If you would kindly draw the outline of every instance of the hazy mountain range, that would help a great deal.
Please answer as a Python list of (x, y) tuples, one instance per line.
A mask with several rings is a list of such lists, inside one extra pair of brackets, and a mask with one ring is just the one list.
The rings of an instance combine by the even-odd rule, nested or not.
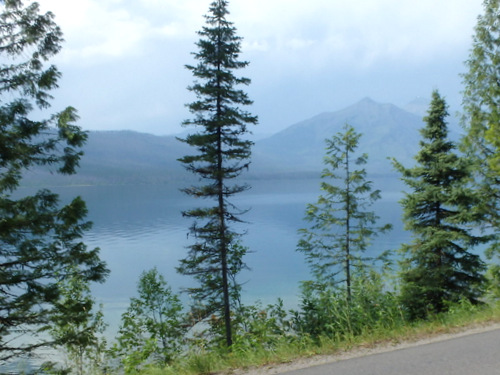
[[(387, 157), (395, 157), (406, 165), (410, 164), (419, 147), (419, 129), (423, 126), (422, 113), (425, 102), (419, 100), (407, 106), (412, 112), (390, 104), (381, 104), (367, 98), (340, 111), (324, 113), (295, 124), (269, 137), (255, 141), (253, 150), (251, 167), (246, 176), (250, 178), (277, 178), (309, 176), (318, 176), (323, 168), (323, 159), (325, 152), (325, 139), (341, 131), (346, 123), (351, 125), (362, 134), (358, 151), (369, 155), (369, 163), (366, 167), (368, 173), (374, 175), (390, 175), (395, 173)], [(175, 180), (192, 178), (191, 174), (184, 169), (177, 160), (180, 157), (192, 153), (192, 149), (172, 136), (158, 136), (128, 131), (95, 131), (89, 133), (89, 138), (84, 150), (85, 154), (81, 161), (81, 167), (77, 175), (69, 177), (61, 177), (48, 171), (36, 170), (31, 172), (24, 183), (31, 185), (48, 184), (146, 184), (165, 183)]]

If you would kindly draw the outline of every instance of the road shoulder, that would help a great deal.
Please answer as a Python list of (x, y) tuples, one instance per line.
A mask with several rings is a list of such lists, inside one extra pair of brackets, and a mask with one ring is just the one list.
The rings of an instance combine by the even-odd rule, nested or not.
[(322, 365), (344, 360), (404, 349), (427, 344), (444, 341), (468, 335), (475, 334), (500, 329), (500, 323), (485, 325), (478, 325), (470, 327), (458, 328), (451, 333), (438, 334), (423, 338), (398, 342), (389, 342), (376, 345), (372, 347), (360, 347), (330, 355), (321, 355), (305, 358), (295, 360), (288, 363), (268, 365), (254, 369), (240, 370), (232, 372), (232, 374), (239, 375), (271, 375), (285, 373), (291, 371)]

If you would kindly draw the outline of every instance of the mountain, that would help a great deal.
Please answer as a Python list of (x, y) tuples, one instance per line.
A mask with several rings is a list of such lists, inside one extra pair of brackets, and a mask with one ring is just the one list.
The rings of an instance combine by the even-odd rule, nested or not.
[(430, 99), (421, 97), (417, 97), (405, 105), (405, 106), (402, 108), (408, 112), (418, 115), (420, 117), (422, 117), (426, 116), (430, 103)]
[(88, 185), (133, 184), (154, 184), (163, 183), (184, 178), (186, 173), (184, 169), (176, 159), (191, 152), (190, 147), (179, 141), (173, 136), (158, 136), (130, 131), (93, 131), (89, 133), (87, 142), (83, 150), (84, 154), (80, 162), (80, 167), (77, 174), (70, 176), (62, 176), (50, 170), (37, 169), (27, 175), (23, 184), (28, 185), (77, 185), (81, 184)]
[[(256, 140), (252, 155), (252, 164), (247, 178), (283, 177), (311, 175), (318, 176), (323, 168), (323, 159), (325, 152), (325, 139), (341, 131), (345, 123), (351, 124), (361, 135), (358, 151), (369, 154), (369, 163), (366, 167), (368, 173), (382, 175), (395, 174), (387, 157), (395, 157), (405, 165), (411, 164), (413, 155), (418, 151), (419, 130), (423, 125), (421, 117), (390, 104), (382, 104), (366, 98), (359, 102), (340, 111), (321, 114), (293, 125), (267, 138)], [(53, 184), (157, 184), (182, 179), (192, 179), (194, 176), (187, 172), (177, 160), (180, 157), (192, 153), (192, 149), (172, 136), (157, 136), (129, 131), (95, 131), (89, 133), (89, 138), (84, 150), (85, 154), (81, 161), (81, 167), (76, 175), (70, 177), (57, 175), (45, 170), (35, 170), (27, 176), (25, 183), (29, 185)]]
[(375, 174), (390, 174), (394, 173), (388, 157), (395, 157), (405, 164), (411, 163), (413, 155), (418, 151), (419, 130), (423, 125), (422, 118), (390, 104), (381, 104), (366, 98), (355, 104), (337, 112), (324, 113), (307, 120), (298, 123), (266, 139), (256, 143), (253, 153), (253, 169), (260, 171), (288, 172), (299, 171), (309, 172), (321, 170), (326, 144), (324, 140), (341, 131), (345, 124), (351, 125), (362, 135), (359, 142), (358, 152), (369, 154), (369, 163), (367, 167), (367, 172)]

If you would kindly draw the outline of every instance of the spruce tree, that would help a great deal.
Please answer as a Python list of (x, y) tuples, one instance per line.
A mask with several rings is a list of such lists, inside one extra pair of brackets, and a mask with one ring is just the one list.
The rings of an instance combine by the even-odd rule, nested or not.
[[(469, 157), (474, 158), (476, 165), (476, 187), (483, 197), (478, 208), (485, 213), (483, 228), (489, 232), (495, 234), (487, 253), (491, 257), (500, 257), (500, 114), (499, 106), (500, 90), (500, 0), (484, 0), (484, 13), (478, 17), (469, 58), (466, 62), (467, 72), (462, 76), (465, 89), (463, 93), (463, 106), (464, 114), (462, 120), (467, 132), (463, 140), (463, 147)], [(498, 278), (500, 274), (497, 269)]]
[(188, 256), (181, 261), (178, 271), (183, 274), (194, 276), (200, 286), (189, 289), (190, 294), (197, 303), (196, 315), (201, 319), (213, 315), (223, 318), (225, 342), (227, 346), (232, 346), (231, 307), (239, 296), (239, 286), (229, 282), (244, 266), (243, 257), (247, 249), (238, 244), (239, 234), (231, 228), (229, 224), (241, 221), (239, 217), (242, 212), (228, 201), (231, 197), (248, 189), (248, 185), (229, 181), (240, 175), (249, 165), (252, 142), (243, 137), (248, 133), (247, 126), (257, 124), (257, 118), (241, 108), (252, 103), (245, 92), (236, 87), (240, 85), (248, 85), (251, 81), (247, 78), (236, 77), (233, 71), (246, 67), (248, 62), (239, 61), (240, 40), (232, 23), (227, 20), (228, 10), (228, 1), (216, 0), (211, 5), (206, 20), (206, 26), (198, 33), (202, 38), (197, 42), (198, 50), (194, 55), (198, 65), (186, 65), (197, 81), (188, 89), (196, 95), (197, 100), (187, 105), (194, 118), (184, 122), (184, 126), (194, 126), (200, 130), (187, 136), (183, 141), (198, 151), (192, 155), (186, 156), (180, 159), (188, 170), (198, 175), (207, 184), (185, 188), (184, 193), (197, 198), (206, 198), (214, 201), (214, 206), (203, 207), (183, 212), (184, 216), (196, 219), (190, 230), (197, 242), (190, 246)]
[(379, 190), (372, 190), (372, 182), (367, 180), (365, 168), (358, 168), (367, 163), (367, 153), (356, 156), (356, 152), (361, 134), (356, 132), (352, 126), (346, 125), (343, 131), (326, 140), (327, 146), (324, 162), (327, 167), (322, 172), (322, 178), (321, 189), (324, 194), (320, 195), (316, 204), (308, 204), (305, 220), (312, 223), (310, 228), (300, 230), (302, 237), (298, 244), (298, 250), (304, 253), (318, 282), (322, 285), (331, 287), (344, 282), (348, 300), (351, 296), (353, 269), (366, 267), (369, 258), (362, 256), (373, 237), (390, 229), (391, 225), (377, 227), (376, 223), (379, 218), (374, 212), (367, 209), (381, 197)]
[(473, 43), (469, 58), (466, 62), (468, 72), (463, 75), (463, 81), (465, 86), (463, 103), (465, 112), (465, 124), (468, 130), (466, 141), (470, 146), (475, 147), (477, 152), (486, 158), (487, 165), (496, 175), (497, 185), (500, 174), (500, 111), (498, 107), (498, 100), (500, 96), (500, 88), (498, 84), (500, 77), (500, 0), (483, 0), (484, 14), (479, 16), (473, 38)]
[[(52, 317), (57, 313), (57, 305), (60, 300), (60, 280), (77, 276), (82, 282), (103, 281), (107, 271), (104, 264), (99, 258), (98, 249), (88, 250), (81, 240), (84, 232), (91, 224), (84, 221), (87, 211), (84, 201), (78, 197), (64, 206), (60, 206), (57, 195), (46, 189), (42, 189), (31, 195), (19, 190), (24, 173), (36, 166), (52, 167), (62, 173), (69, 174), (74, 172), (81, 154), (80, 150), (86, 139), (86, 134), (73, 124), (77, 117), (75, 109), (69, 107), (61, 112), (48, 116), (45, 111), (50, 107), (50, 91), (56, 88), (60, 73), (54, 65), (46, 66), (47, 61), (60, 51), (62, 39), (62, 32), (54, 22), (52, 13), (40, 14), (38, 3), (33, 3), (25, 7), (20, 0), (0, 0), (0, 53), (2, 57), (0, 69), (0, 362), (21, 355), (28, 355), (37, 348), (51, 344), (51, 338), (36, 335), (50, 326)], [(39, 110), (33, 120), (28, 116), (35, 109)], [(38, 120), (44, 115), (50, 117), (45, 120)]]
[(400, 202), (404, 210), (405, 228), (413, 233), (413, 243), (403, 245), (402, 250), (404, 257), (401, 274), (402, 284), (401, 290), (402, 300), (408, 311), (410, 319), (425, 318), (430, 313), (446, 311), (449, 302), (457, 302), (462, 298), (476, 304), (481, 294), (484, 265), (479, 255), (472, 252), (473, 247), (488, 240), (485, 236), (476, 235), (473, 229), (483, 216), (475, 209), (480, 199), (475, 190), (470, 188), (472, 164), (469, 159), (459, 156), (456, 152), (456, 145), (449, 140), (446, 119), (448, 115), (446, 101), (434, 90), (428, 114), (424, 119), (426, 125), (421, 130), (420, 150), (415, 158), (416, 165), (408, 169), (394, 159), (394, 167), (402, 174), (402, 179), (410, 190)]

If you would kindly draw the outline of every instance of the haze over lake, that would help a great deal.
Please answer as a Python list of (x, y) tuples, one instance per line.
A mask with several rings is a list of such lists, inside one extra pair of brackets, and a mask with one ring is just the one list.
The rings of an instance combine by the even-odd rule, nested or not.
[[(89, 218), (94, 224), (93, 229), (86, 233), (84, 240), (89, 247), (100, 247), (102, 257), (107, 263), (112, 272), (106, 283), (94, 286), (93, 291), (97, 302), (103, 304), (106, 320), (111, 323), (110, 332), (115, 331), (121, 315), (128, 305), (130, 297), (135, 296), (137, 282), (141, 273), (156, 266), (176, 292), (191, 285), (193, 281), (188, 277), (177, 274), (175, 268), (186, 253), (185, 247), (194, 240), (186, 235), (193, 220), (182, 217), (182, 211), (203, 203), (186, 196), (179, 191), (182, 182), (168, 185), (138, 186), (95, 186), (54, 188), (64, 201), (80, 194), (88, 204)], [(248, 222), (240, 225), (242, 231), (248, 231), (242, 238), (243, 244), (249, 247), (250, 251), (245, 260), (250, 269), (241, 274), (239, 281), (245, 283), (243, 287), (243, 303), (254, 303), (258, 300), (265, 304), (276, 302), (277, 298), (283, 298), (286, 307), (292, 308), (298, 304), (299, 282), (310, 279), (309, 271), (302, 254), (295, 251), (299, 237), (297, 230), (307, 225), (303, 220), (306, 204), (315, 202), (319, 193), (320, 179), (250, 180), (252, 188), (235, 199), (234, 203), (240, 208), (250, 211), (241, 217)], [(383, 197), (374, 208), (381, 217), (380, 224), (390, 222), (395, 226), (393, 231), (377, 239), (369, 251), (372, 256), (384, 250), (397, 248), (400, 243), (408, 239), (408, 234), (402, 230), (401, 211), (397, 202), (401, 195), (397, 178), (379, 180), (384, 184)], [(187, 303), (190, 297), (184, 294), (182, 299)]]
[[(380, 224), (392, 223), (395, 229), (374, 241), (367, 255), (376, 255), (386, 250), (397, 250), (400, 244), (409, 240), (409, 234), (404, 231), (401, 216), (402, 210), (398, 203), (404, 188), (387, 157), (393, 156), (408, 166), (418, 149), (419, 130), (423, 125), (422, 116), (389, 104), (378, 103), (366, 98), (342, 110), (323, 114), (297, 123), (282, 131), (267, 138), (257, 140), (252, 151), (252, 164), (249, 172), (242, 177), (249, 178), (250, 190), (235, 196), (233, 201), (239, 209), (250, 211), (241, 218), (247, 222), (240, 225), (241, 232), (247, 232), (241, 242), (251, 250), (245, 260), (250, 269), (241, 274), (239, 281), (243, 283), (243, 303), (254, 303), (258, 300), (265, 304), (276, 302), (277, 298), (282, 298), (286, 307), (295, 307), (299, 300), (299, 282), (311, 278), (304, 257), (295, 250), (299, 236), (297, 231), (308, 224), (303, 220), (307, 203), (315, 203), (320, 191), (320, 176), (325, 148), (325, 140), (340, 131), (347, 122), (362, 134), (359, 145), (359, 153), (368, 153), (367, 178), (374, 181), (374, 189), (381, 189), (382, 199), (372, 208), (381, 217)], [(94, 294), (98, 303), (103, 303), (106, 319), (113, 323), (110, 331), (115, 330), (121, 314), (135, 294), (137, 282), (141, 273), (156, 266), (176, 292), (193, 284), (191, 279), (175, 272), (179, 259), (186, 257), (186, 246), (194, 240), (188, 234), (192, 220), (183, 218), (181, 212), (208, 202), (186, 196), (178, 190), (196, 181), (191, 174), (183, 169), (177, 159), (193, 151), (173, 137), (158, 137), (147, 133), (119, 132), (91, 132), (78, 174), (70, 177), (57, 177), (39, 169), (25, 179), (28, 186), (68, 184), (74, 186), (55, 188), (65, 201), (80, 194), (88, 204), (90, 220), (94, 222), (94, 228), (84, 236), (88, 247), (100, 247), (102, 258), (108, 262), (111, 274), (106, 284), (94, 286)], [(424, 106), (419, 102), (412, 107), (421, 110)], [(183, 294), (184, 303), (189, 304), (189, 295)]]

